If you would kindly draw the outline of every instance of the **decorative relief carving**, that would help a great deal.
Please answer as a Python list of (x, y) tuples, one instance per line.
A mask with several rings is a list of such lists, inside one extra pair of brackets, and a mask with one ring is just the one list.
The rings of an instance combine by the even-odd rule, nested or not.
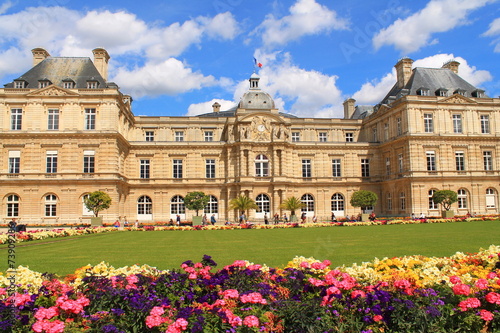
[(42, 91), (38, 92), (37, 95), (44, 96), (65, 96), (69, 95), (66, 91), (52, 87), (52, 88)]

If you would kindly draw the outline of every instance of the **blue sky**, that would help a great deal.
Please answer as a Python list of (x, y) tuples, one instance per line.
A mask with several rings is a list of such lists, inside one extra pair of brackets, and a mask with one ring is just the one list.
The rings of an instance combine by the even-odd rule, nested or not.
[(349, 97), (355, 98), (360, 105), (376, 105), (395, 82), (394, 64), (403, 56), (411, 57), (419, 67), (439, 67), (448, 60), (454, 59), (460, 62), (459, 74), (474, 85), (483, 88), (490, 97), (498, 97), (500, 93), (500, 8), (498, 0), (434, 0), (430, 1), (386, 0), (377, 1), (361, 0), (342, 1), (338, 0), (187, 0), (115, 1), (37, 0), (9, 0), (0, 4), (0, 76), (3, 85), (30, 69), (32, 62), (31, 49), (42, 46), (53, 56), (75, 56), (92, 57), (92, 48), (104, 47), (110, 55), (109, 80), (118, 83), (122, 92), (134, 97), (133, 112), (137, 115), (166, 116), (194, 115), (209, 112), (214, 101), (221, 103), (223, 110), (233, 106), (247, 89), (249, 77), (254, 70), (254, 57), (264, 65), (258, 72), (261, 77), (261, 87), (273, 96), (279, 109), (303, 117), (343, 117), (342, 102)]

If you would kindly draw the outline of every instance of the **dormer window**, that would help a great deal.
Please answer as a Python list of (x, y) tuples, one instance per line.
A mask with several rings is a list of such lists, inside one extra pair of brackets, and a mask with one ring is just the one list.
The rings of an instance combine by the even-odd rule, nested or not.
[(417, 95), (424, 96), (429, 96), (429, 89), (427, 88), (420, 88), (416, 91)]
[(74, 89), (75, 87), (75, 82), (73, 80), (69, 79), (65, 79), (64, 81), (63, 79), (63, 88), (68, 89)]
[(47, 79), (42, 79), (44, 80), (39, 80), (38, 83), (38, 88), (43, 88), (47, 87), (52, 83)]
[(448, 90), (444, 88), (440, 88), (436, 90), (435, 93), (436, 96), (440, 96), (444, 97), (448, 96)]
[(477, 89), (472, 92), (472, 97), (481, 98), (485, 97), (484, 96), (484, 92), (486, 91), (479, 89)]
[(23, 80), (15, 80), (14, 83), (14, 88), (21, 89), (26, 88), (27, 86), (27, 82)]
[(87, 89), (97, 89), (98, 87), (98, 81), (87, 81)]
[(466, 90), (462, 89), (456, 89), (454, 92), (454, 94), (458, 94), (464, 96), (466, 96)]

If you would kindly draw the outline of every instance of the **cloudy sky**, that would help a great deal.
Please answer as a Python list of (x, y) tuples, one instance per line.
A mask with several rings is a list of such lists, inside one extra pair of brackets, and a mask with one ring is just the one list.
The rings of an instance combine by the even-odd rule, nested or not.
[(449, 59), (460, 61), (459, 74), (474, 85), (483, 88), (490, 97), (498, 97), (500, 93), (500, 0), (433, 0), (429, 1), (387, 0), (374, 1), (366, 0), (153, 0), (87, 1), (65, 0), (7, 0), (0, 4), (0, 77), (3, 84), (11, 81), (30, 69), (32, 62), (31, 48), (43, 47), (53, 56), (73, 56), (92, 57), (91, 49), (104, 47), (111, 56), (109, 80), (118, 83), (122, 92), (134, 97), (133, 110), (136, 115), (167, 116), (193, 115), (209, 112), (214, 101), (221, 103), (223, 110), (235, 105), (248, 87), (248, 78), (255, 69), (254, 57), (264, 66), (257, 70), (261, 78), (261, 87), (273, 96), (280, 110), (304, 117), (343, 117), (342, 102), (349, 97), (355, 98), (360, 105), (376, 105), (395, 82), (394, 64), (405, 55), (415, 60), (414, 67), (439, 67)]

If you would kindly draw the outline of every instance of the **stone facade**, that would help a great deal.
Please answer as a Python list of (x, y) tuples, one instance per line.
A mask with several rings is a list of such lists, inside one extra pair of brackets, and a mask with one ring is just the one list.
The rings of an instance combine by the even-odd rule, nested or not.
[[(433, 190), (450, 189), (459, 192), (460, 201), (452, 206), (457, 214), (498, 212), (500, 149), (500, 99), (485, 97), (484, 92), (465, 83), (456, 73), (458, 65), (454, 62), (439, 69), (411, 69), (412, 59), (403, 59), (397, 63), (398, 82), (384, 100), (375, 107), (357, 106), (352, 98), (344, 103), (345, 115), (344, 119), (300, 118), (277, 111), (271, 97), (259, 88), (259, 78), (255, 73), (250, 77), (248, 90), (236, 108), (221, 111), (217, 102), (207, 114), (192, 117), (134, 116), (131, 105), (132, 98), (121, 93), (116, 84), (106, 81), (109, 56), (104, 49), (94, 49), (94, 67), (89, 58), (53, 58), (44, 49), (34, 49), (34, 68), (0, 90), (0, 217), (4, 222), (16, 216), (22, 223), (86, 223), (92, 215), (83, 206), (83, 197), (94, 190), (106, 191), (113, 200), (112, 207), (102, 213), (105, 223), (117, 220), (166, 222), (178, 215), (187, 220), (196, 213), (184, 209), (183, 196), (192, 191), (202, 191), (212, 196), (206, 214), (215, 213), (219, 222), (236, 220), (238, 213), (228, 208), (230, 199), (242, 194), (256, 200), (262, 211), (250, 211), (250, 220), (262, 220), (264, 215), (283, 214), (279, 207), (287, 197), (296, 196), (306, 203), (305, 211), (310, 218), (315, 215), (321, 220), (329, 220), (333, 211), (337, 217), (357, 215), (360, 211), (349, 204), (352, 193), (361, 189), (374, 191), (380, 199), (374, 209), (378, 216), (440, 215), (440, 208), (428, 200)], [(61, 67), (67, 68), (71, 65), (74, 70), (64, 72)]]

